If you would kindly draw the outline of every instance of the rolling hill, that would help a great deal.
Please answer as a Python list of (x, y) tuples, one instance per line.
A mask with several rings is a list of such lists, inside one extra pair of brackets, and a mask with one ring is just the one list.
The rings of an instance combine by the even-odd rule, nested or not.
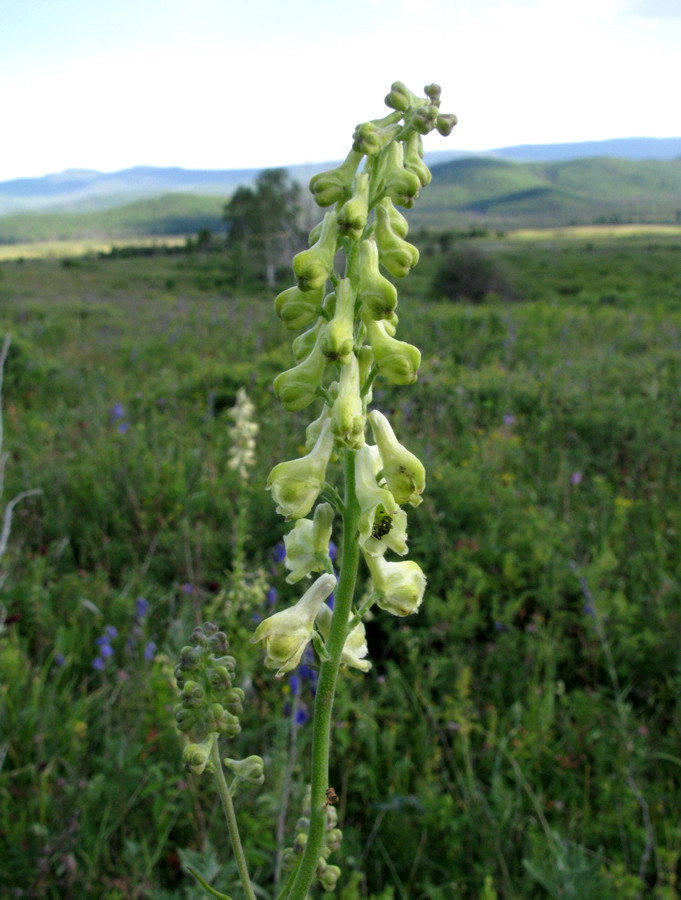
[[(586, 158), (555, 162), (522, 163), (486, 156), (457, 158), (432, 166), (433, 182), (407, 216), (413, 226), (452, 230), (477, 225), (494, 228), (535, 227), (621, 222), (645, 222), (668, 223), (681, 221), (681, 160), (634, 160), (619, 158)], [(139, 237), (196, 234), (200, 229), (223, 230), (222, 207), (235, 183), (224, 182), (220, 191), (216, 173), (199, 173), (183, 170), (130, 170), (113, 180), (136, 200), (108, 208), (97, 208), (97, 197), (111, 196), (94, 192), (73, 207), (41, 212), (36, 211), (0, 216), (0, 243), (95, 238), (133, 240)], [(78, 185), (99, 184), (98, 191), (105, 190), (94, 172), (75, 172), (47, 178), (34, 196), (45, 196), (44, 190), (75, 192)], [(182, 193), (170, 188), (178, 183), (179, 171), (188, 190)], [(145, 190), (155, 190), (157, 195), (145, 196)]]

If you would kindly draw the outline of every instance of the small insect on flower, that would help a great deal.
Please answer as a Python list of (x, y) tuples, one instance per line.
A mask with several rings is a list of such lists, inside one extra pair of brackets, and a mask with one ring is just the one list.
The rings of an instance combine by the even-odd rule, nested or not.
[(336, 804), (338, 802), (339, 798), (333, 787), (329, 787), (326, 791), (326, 801), (324, 805), (325, 807)]
[(392, 517), (384, 512), (383, 507), (379, 506), (377, 510), (371, 535), (375, 539), (379, 540), (390, 532), (392, 528)]

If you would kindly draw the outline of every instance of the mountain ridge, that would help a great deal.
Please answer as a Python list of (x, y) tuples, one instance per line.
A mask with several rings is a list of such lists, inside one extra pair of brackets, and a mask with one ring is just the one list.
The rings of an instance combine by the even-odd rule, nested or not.
[[(107, 173), (85, 168), (71, 169), (38, 177), (18, 178), (0, 182), (0, 216), (26, 212), (79, 212), (109, 209), (140, 199), (166, 193), (189, 193), (227, 197), (237, 186), (251, 184), (263, 169), (190, 169), (177, 166), (161, 167), (142, 165)], [(437, 166), (454, 160), (470, 158), (503, 159), (513, 162), (552, 162), (596, 156), (610, 156), (614, 158), (669, 160), (681, 155), (681, 138), (620, 138), (602, 141), (538, 145), (521, 145), (486, 151), (445, 150), (425, 153), (428, 165)], [(304, 183), (315, 173), (338, 164), (338, 160), (293, 165), (286, 167), (292, 176)]]

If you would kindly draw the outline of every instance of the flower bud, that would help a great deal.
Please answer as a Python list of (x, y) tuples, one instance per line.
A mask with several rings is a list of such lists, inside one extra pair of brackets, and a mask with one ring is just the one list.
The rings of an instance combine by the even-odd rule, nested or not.
[[(315, 445), (321, 433), (324, 424), (330, 417), (330, 407), (324, 402), (319, 416), (306, 427), (306, 432), (305, 449), (309, 453)], [(333, 399), (337, 394), (337, 382), (332, 382), (327, 391)]]
[(315, 871), (315, 876), (319, 879), (321, 878), (328, 867), (326, 860), (323, 855), (318, 858), (317, 865)]
[(232, 738), (241, 732), (241, 727), (237, 716), (225, 710), (221, 703), (215, 703), (211, 704), (209, 714), (205, 721), (208, 732), (214, 731)]
[(341, 830), (337, 828), (334, 828), (326, 833), (326, 843), (332, 852), (336, 852), (340, 849), (343, 835)]
[(372, 556), (365, 553), (365, 558), (371, 575), (373, 586), (378, 596), (377, 604), (382, 609), (396, 616), (405, 616), (417, 611), (422, 602), (426, 585), (425, 575), (417, 563), (410, 561), (389, 562), (380, 556)]
[(413, 132), (404, 140), (404, 165), (406, 169), (414, 174), (418, 177), (422, 187), (427, 186), (432, 180), (432, 175), (428, 167), (423, 160), (423, 144), (421, 136), (417, 132)]
[(242, 688), (233, 688), (226, 692), (223, 701), (224, 705), (228, 712), (235, 716), (239, 716), (243, 711), (243, 702), (245, 694)]
[(416, 456), (399, 443), (387, 418), (379, 410), (373, 410), (368, 416), (374, 437), (379, 450), (382, 462), (382, 473), (388, 488), (399, 505), (407, 503), (417, 507), (422, 501), (421, 495), (425, 487), (425, 468)]
[(437, 118), (436, 123), (436, 127), (439, 133), (443, 136), (448, 136), (456, 125), (458, 121), (457, 116), (453, 114), (440, 114)]
[(173, 712), (178, 730), (182, 732), (188, 732), (194, 727), (197, 722), (197, 717), (196, 710), (184, 708), (181, 704), (174, 707)]
[(351, 194), (351, 185), (356, 172), (364, 156), (352, 149), (340, 167), (313, 176), (309, 186), (315, 200), (319, 206), (326, 207), (340, 201), (344, 201)]
[(374, 232), (379, 254), (380, 263), (394, 277), (406, 277), (419, 260), (419, 252), (416, 247), (404, 240), (392, 230), (391, 220), (389, 212), (384, 203), (386, 199), (389, 203), (389, 198), (384, 198), (384, 200), (376, 206), (376, 219)]
[[(341, 664), (348, 667), (355, 668), (363, 672), (369, 671), (372, 665), (370, 661), (363, 658), (369, 655), (364, 623), (360, 622), (357, 626), (351, 630), (346, 638), (341, 657)], [(333, 614), (328, 605), (322, 604), (317, 615), (316, 624), (323, 638), (327, 640), (329, 636)]]
[(374, 454), (370, 446), (366, 445), (357, 451), (355, 462), (356, 494), (360, 508), (359, 531), (359, 543), (366, 553), (374, 555), (382, 555), (388, 547), (400, 555), (407, 553), (406, 536), (406, 514), (399, 507), (390, 491), (378, 485), (375, 474)]
[(359, 366), (356, 356), (351, 352), (347, 365), (342, 366), (338, 394), (331, 411), (332, 430), (336, 438), (355, 450), (364, 445), (365, 439), (365, 426), (366, 422), (362, 399), (360, 393), (361, 388)]
[(441, 94), (441, 88), (439, 84), (434, 83), (424, 87), (424, 92), (430, 100), (433, 105), (439, 106), (440, 102)]
[(395, 204), (408, 208), (412, 208), (422, 186), (418, 177), (404, 167), (404, 147), (400, 141), (395, 141), (386, 149), (385, 182), (385, 192)]
[(373, 351), (375, 363), (379, 369), (379, 373), (395, 384), (403, 385), (414, 383), (417, 379), (421, 356), (420, 351), (412, 345), (395, 339), (387, 334), (385, 327), (381, 321), (376, 321), (366, 316), (363, 317), (367, 330), (368, 338)]
[(326, 869), (320, 880), (321, 885), (324, 891), (329, 892), (334, 891), (338, 880), (341, 874), (341, 871), (339, 867), (334, 865), (329, 865)]
[(342, 367), (346, 365), (353, 354), (354, 340), (354, 322), (355, 294), (350, 279), (346, 278), (339, 282), (336, 292), (335, 309), (333, 317), (327, 326), (321, 346), (323, 354), (328, 360), (340, 363)]
[(353, 194), (343, 205), (338, 213), (339, 233), (355, 241), (360, 239), (366, 226), (369, 212), (369, 176), (367, 172), (356, 175), (353, 185)]
[(396, 234), (402, 238), (406, 238), (408, 231), (408, 224), (407, 220), (394, 205), (392, 201), (389, 197), (384, 197), (380, 204), (387, 212), (389, 216), (391, 229)]
[(322, 304), (323, 294), (323, 285), (316, 290), (304, 292), (296, 285), (279, 294), (275, 300), (275, 312), (281, 318), (287, 329), (292, 330), (297, 330), (310, 324), (319, 316)]
[(401, 110), (390, 114), (382, 119), (373, 120), (358, 124), (353, 134), (353, 150), (368, 156), (376, 156), (394, 139), (401, 129), (400, 121), (402, 117)]
[(232, 679), (231, 674), (227, 667), (223, 666), (219, 666), (206, 670), (206, 672), (211, 688), (218, 692), (230, 690), (232, 683)]
[(385, 98), (385, 103), (388, 107), (405, 112), (414, 107), (424, 104), (424, 100), (416, 95), (401, 82), (397, 81), (391, 85), (391, 91)]
[(272, 491), (273, 498), (277, 504), (277, 512), (289, 519), (303, 518), (311, 509), (324, 486), (326, 468), (333, 450), (334, 440), (330, 422), (327, 418), (323, 425), (318, 439), (314, 447), (306, 456), (279, 464), (273, 468), (268, 477), (266, 488)]
[(320, 331), (321, 327), (325, 324), (326, 320), (320, 316), (312, 327), (298, 335), (293, 341), (291, 346), (295, 360), (298, 363), (306, 359), (312, 351)]
[(306, 250), (302, 251), (295, 256), (292, 264), (294, 272), (298, 280), (298, 286), (303, 293), (323, 288), (332, 271), (336, 252), (336, 245), (338, 233), (338, 224), (335, 212), (327, 212), (324, 217), (319, 238), (315, 244)]
[(377, 244), (373, 239), (361, 241), (359, 259), (359, 286), (358, 297), (362, 305), (362, 311), (373, 319), (383, 319), (390, 315), (394, 310), (397, 304), (397, 291), (394, 285), (379, 272), (379, 252)]
[(320, 325), (314, 345), (306, 359), (277, 376), (273, 383), (274, 392), (286, 410), (291, 411), (297, 411), (306, 407), (318, 397), (318, 389), (322, 384), (325, 368), (328, 361), (323, 351), (327, 327), (325, 323)]
[(319, 577), (293, 607), (275, 614), (264, 620), (259, 624), (251, 640), (254, 643), (262, 643), (266, 652), (265, 666), (277, 669), (276, 677), (280, 677), (297, 667), (304, 651), (311, 638), (315, 619), (320, 607), (333, 591), (337, 582), (333, 575), (326, 573)]
[(284, 849), (281, 860), (282, 868), (286, 871), (292, 871), (298, 863), (299, 859), (299, 855), (293, 848), (289, 847)]
[(265, 779), (264, 770), (264, 763), (262, 758), (258, 756), (250, 756), (242, 760), (236, 760), (228, 758), (223, 759), (223, 764), (236, 776), (243, 781), (251, 784), (258, 785), (263, 784)]
[(210, 737), (205, 743), (189, 743), (184, 749), (182, 756), (182, 762), (185, 769), (196, 775), (202, 774), (208, 766), (211, 771), (209, 766), (211, 749), (214, 738)]
[(413, 112), (410, 123), (416, 132), (422, 135), (430, 133), (436, 125), (436, 121), (438, 117), (438, 109), (436, 105), (421, 106)]
[(326, 830), (332, 829), (337, 826), (338, 818), (338, 813), (336, 807), (330, 804), (326, 806), (325, 822), (325, 826)]
[(181, 691), (182, 703), (185, 708), (198, 708), (203, 705), (205, 697), (205, 691), (196, 681), (187, 681)]
[(313, 572), (322, 572), (326, 570), (329, 542), (331, 537), (334, 512), (329, 503), (321, 503), (316, 508), (313, 522), (308, 519), (299, 519), (290, 533), (283, 538), (286, 550), (285, 567), (291, 571), (285, 580), (292, 585)]

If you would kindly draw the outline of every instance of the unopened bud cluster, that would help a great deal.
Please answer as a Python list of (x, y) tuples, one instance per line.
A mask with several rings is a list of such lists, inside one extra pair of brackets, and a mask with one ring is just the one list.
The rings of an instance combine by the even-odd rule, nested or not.
[[(372, 579), (374, 603), (398, 617), (415, 612), (422, 602), (426, 579), (416, 562), (385, 560), (388, 550), (402, 557), (407, 553), (407, 519), (403, 505), (419, 505), (425, 485), (425, 467), (399, 441), (385, 415), (371, 408), (373, 381), (380, 376), (397, 385), (411, 385), (417, 378), (422, 354), (416, 347), (397, 338), (397, 290), (390, 278), (403, 278), (419, 260), (418, 249), (407, 241), (408, 223), (397, 207), (410, 208), (432, 175), (423, 160), (422, 136), (435, 129), (446, 136), (456, 124), (456, 116), (440, 113), (440, 88), (429, 84), (420, 98), (400, 82), (394, 82), (385, 102), (392, 111), (384, 117), (360, 124), (354, 131), (351, 150), (341, 166), (314, 176), (309, 186), (317, 203), (328, 211), (310, 235), (308, 247), (292, 259), (296, 283), (275, 298), (275, 311), (289, 330), (300, 332), (293, 342), (294, 366), (276, 377), (273, 389), (286, 410), (299, 412), (317, 401), (322, 404), (306, 431), (306, 455), (273, 467), (267, 483), (280, 514), (295, 524), (285, 540), (289, 583), (322, 572), (297, 605), (262, 622), (253, 637), (267, 649), (267, 662), (280, 676), (298, 665), (307, 642), (328, 632), (331, 610), (323, 603), (335, 587), (327, 557), (335, 509), (327, 503), (315, 505), (323, 492), (328, 499), (331, 462), (350, 451), (354, 460), (356, 499), (360, 508), (358, 540)], [(342, 663), (365, 671), (370, 668), (363, 628), (356, 621), (347, 638)], [(342, 274), (336, 267), (339, 251), (347, 258)], [(375, 443), (367, 442), (367, 423)]]
[[(183, 763), (186, 769), (196, 775), (212, 770), (211, 754), (214, 742), (222, 734), (234, 738), (241, 730), (239, 716), (243, 710), (244, 690), (233, 686), (235, 659), (227, 654), (228, 646), (226, 635), (214, 624), (208, 622), (192, 631), (189, 645), (183, 647), (174, 673), (182, 701), (173, 709), (177, 727), (191, 739), (183, 751)], [(233, 772), (236, 780), (259, 785), (264, 780), (263, 763), (261, 757), (249, 757), (244, 760), (224, 759), (224, 765)]]
[[(329, 864), (328, 859), (331, 853), (340, 850), (343, 835), (341, 829), (337, 828), (338, 818), (335, 807), (328, 803), (325, 810), (325, 827), (322, 847), (315, 871), (315, 877), (325, 892), (333, 892), (342, 870), (337, 866)], [(292, 848), (288, 847), (283, 851), (282, 861), (284, 868), (291, 870), (295, 868), (298, 858), (303, 852), (307, 844), (310, 821), (310, 793), (308, 788), (303, 807), (303, 816), (296, 822), (296, 833)]]

